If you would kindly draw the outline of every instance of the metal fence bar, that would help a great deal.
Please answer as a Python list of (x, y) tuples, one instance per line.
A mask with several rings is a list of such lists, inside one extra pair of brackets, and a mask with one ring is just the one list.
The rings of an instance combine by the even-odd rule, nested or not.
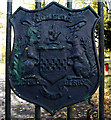
[[(68, 107), (67, 108), (67, 120), (71, 120), (72, 118), (72, 106)], [(67, 0), (67, 7), (72, 9), (72, 0)]]
[(72, 0), (67, 0), (67, 7), (72, 9)]
[(41, 8), (41, 0), (35, 0), (35, 6), (36, 10), (37, 8)]
[(6, 74), (5, 89), (5, 118), (6, 120), (10, 120), (11, 118), (11, 89), (9, 83), (9, 65), (11, 50), (11, 24), (9, 20), (12, 13), (12, 2), (10, 1), (11, 2), (7, 2), (7, 23), (6, 38)]
[(68, 107), (67, 108), (67, 120), (72, 120), (72, 106)]
[[(35, 106), (35, 120), (40, 120), (40, 106), (36, 105)], [(35, 0), (35, 9), (40, 8), (41, 8), (41, 0)]]
[(36, 105), (35, 106), (35, 120), (40, 120), (40, 106)]
[(99, 54), (100, 68), (100, 74), (101, 72), (100, 81), (99, 96), (99, 120), (104, 120), (104, 24), (103, 9), (103, 4), (104, 6), (103, 2), (98, 2), (98, 14), (100, 15), (101, 19), (100, 18), (100, 22), (99, 26), (100, 24), (99, 31)]

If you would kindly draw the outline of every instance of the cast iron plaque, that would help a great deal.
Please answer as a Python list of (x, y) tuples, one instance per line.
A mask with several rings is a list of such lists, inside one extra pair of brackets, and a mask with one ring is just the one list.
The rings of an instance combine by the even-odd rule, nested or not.
[(53, 2), (45, 7), (37, 10), (27, 10), (21, 7), (19, 7), (17, 11), (12, 15), (11, 22), (14, 28), (15, 36), (10, 65), (10, 83), (13, 90), (18, 96), (28, 101), (41, 106), (46, 109), (52, 114), (57, 110), (64, 107), (84, 100), (90, 97), (94, 93), (98, 86), (99, 80), (99, 66), (96, 51), (94, 39), (94, 30), (99, 17), (93, 10), (90, 6), (83, 9), (78, 10), (74, 10), (66, 8), (62, 6), (55, 2)]

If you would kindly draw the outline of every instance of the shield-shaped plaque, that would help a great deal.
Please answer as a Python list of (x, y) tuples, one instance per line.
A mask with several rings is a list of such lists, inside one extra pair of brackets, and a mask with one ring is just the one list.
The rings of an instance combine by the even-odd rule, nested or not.
[(17, 11), (13, 14), (10, 20), (14, 28), (15, 35), (14, 39), (14, 43), (11, 58), (9, 71), (10, 73), (10, 83), (13, 90), (18, 96), (28, 101), (41, 106), (46, 109), (52, 114), (57, 110), (64, 107), (84, 100), (90, 97), (94, 93), (98, 86), (99, 80), (99, 65), (97, 57), (94, 39), (94, 30), (99, 17), (90, 6), (83, 9), (78, 10), (74, 10), (66, 8), (55, 2), (53, 2), (46, 6), (46, 7), (35, 10), (27, 10), (21, 7), (19, 7)]

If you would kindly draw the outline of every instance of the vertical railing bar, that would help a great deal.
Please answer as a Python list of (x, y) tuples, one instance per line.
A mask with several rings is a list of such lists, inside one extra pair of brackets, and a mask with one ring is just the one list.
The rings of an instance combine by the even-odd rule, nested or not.
[(35, 106), (35, 120), (40, 120), (40, 106), (36, 105)]
[(67, 120), (72, 120), (72, 106), (68, 106), (70, 107), (67, 107)]
[[(40, 106), (36, 105), (35, 106), (35, 120), (40, 120)], [(41, 8), (41, 0), (35, 0), (35, 9), (40, 8)]]
[(67, 0), (67, 7), (72, 9), (72, 0)]
[(41, 0), (35, 0), (35, 7), (36, 9), (41, 8)]
[(4, 74), (6, 74), (5, 78), (6, 76), (5, 85), (5, 119), (7, 120), (11, 120), (11, 89), (9, 83), (9, 64), (10, 60), (11, 48), (11, 24), (9, 20), (12, 13), (12, 1), (7, 1), (7, 22), (6, 37), (6, 73)]
[(100, 78), (100, 82), (99, 95), (99, 120), (104, 120), (104, 24), (103, 9), (103, 2), (98, 2), (98, 13), (100, 16), (100, 22), (99, 27), (100, 25), (99, 30), (99, 54), (100, 68), (100, 76), (101, 74)]
[[(70, 107), (67, 107), (67, 120), (71, 120), (72, 118), (72, 106), (68, 106)], [(72, 0), (67, 0), (67, 7), (72, 9)]]

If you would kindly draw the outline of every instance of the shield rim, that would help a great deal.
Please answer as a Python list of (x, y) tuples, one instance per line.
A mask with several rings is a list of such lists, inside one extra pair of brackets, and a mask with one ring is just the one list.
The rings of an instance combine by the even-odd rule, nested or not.
[[(98, 14), (94, 11), (90, 5), (87, 6), (83, 8), (79, 9), (74, 9), (68, 8), (56, 2), (52, 2), (50, 3), (46, 6), (45, 7), (33, 10), (29, 10), (24, 8), (20, 6), (13, 14), (10, 19), (10, 21), (13, 27), (14, 31), (14, 34), (15, 32), (15, 26), (13, 21), (12, 20), (13, 17), (21, 10), (27, 12), (36, 12), (44, 10), (53, 5), (55, 5), (60, 8), (64, 9), (70, 12), (77, 12), (84, 11), (88, 9), (95, 15), (97, 19), (96, 19), (94, 24), (92, 28), (91, 35), (92, 45), (95, 57), (95, 58), (97, 65), (98, 73), (98, 77), (97, 81), (98, 81), (96, 85), (94, 86), (96, 86), (90, 93), (89, 91), (86, 97), (81, 99), (82, 100), (73, 100), (69, 103), (65, 103), (65, 104), (60, 106), (56, 109), (53, 109), (53, 110), (49, 108), (49, 107), (37, 102), (32, 101), (31, 102), (29, 98), (27, 98), (24, 96), (20, 94), (19, 93), (19, 92), (15, 90), (10, 78), (10, 74), (9, 76), (9, 80), (10, 86), (13, 91), (16, 95), (24, 100), (26, 100), (28, 102), (39, 105), (39, 106), (44, 108), (50, 113), (52, 114), (50, 115), (53, 115), (59, 110), (64, 107), (70, 106), (71, 105), (76, 104), (80, 102), (85, 101), (87, 99), (88, 99), (94, 94), (98, 87), (100, 83), (100, 69), (99, 60), (97, 56), (96, 45), (95, 46), (94, 35), (94, 31), (98, 22), (100, 18)], [(15, 34), (14, 35), (14, 43), (15, 41)], [(13, 52), (14, 47), (13, 45), (12, 54)], [(9, 66), (10, 68), (10, 65)]]
[[(83, 11), (89, 9), (90, 9), (90, 10), (99, 20), (100, 16), (93, 10), (93, 8), (89, 5), (80, 9), (74, 9), (68, 8), (58, 3), (53, 1), (53, 2), (50, 3), (44, 7), (35, 9), (34, 10), (30, 10), (25, 8), (21, 6), (13, 13), (11, 19), (10, 17), (10, 21), (14, 16), (15, 14), (16, 16), (17, 12), (19, 12), (21, 10), (27, 12), (33, 12), (31, 13), (35, 12), (42, 11), (53, 5), (57, 5), (56, 6), (71, 12), (78, 12)], [(13, 23), (12, 20), (11, 23)]]

